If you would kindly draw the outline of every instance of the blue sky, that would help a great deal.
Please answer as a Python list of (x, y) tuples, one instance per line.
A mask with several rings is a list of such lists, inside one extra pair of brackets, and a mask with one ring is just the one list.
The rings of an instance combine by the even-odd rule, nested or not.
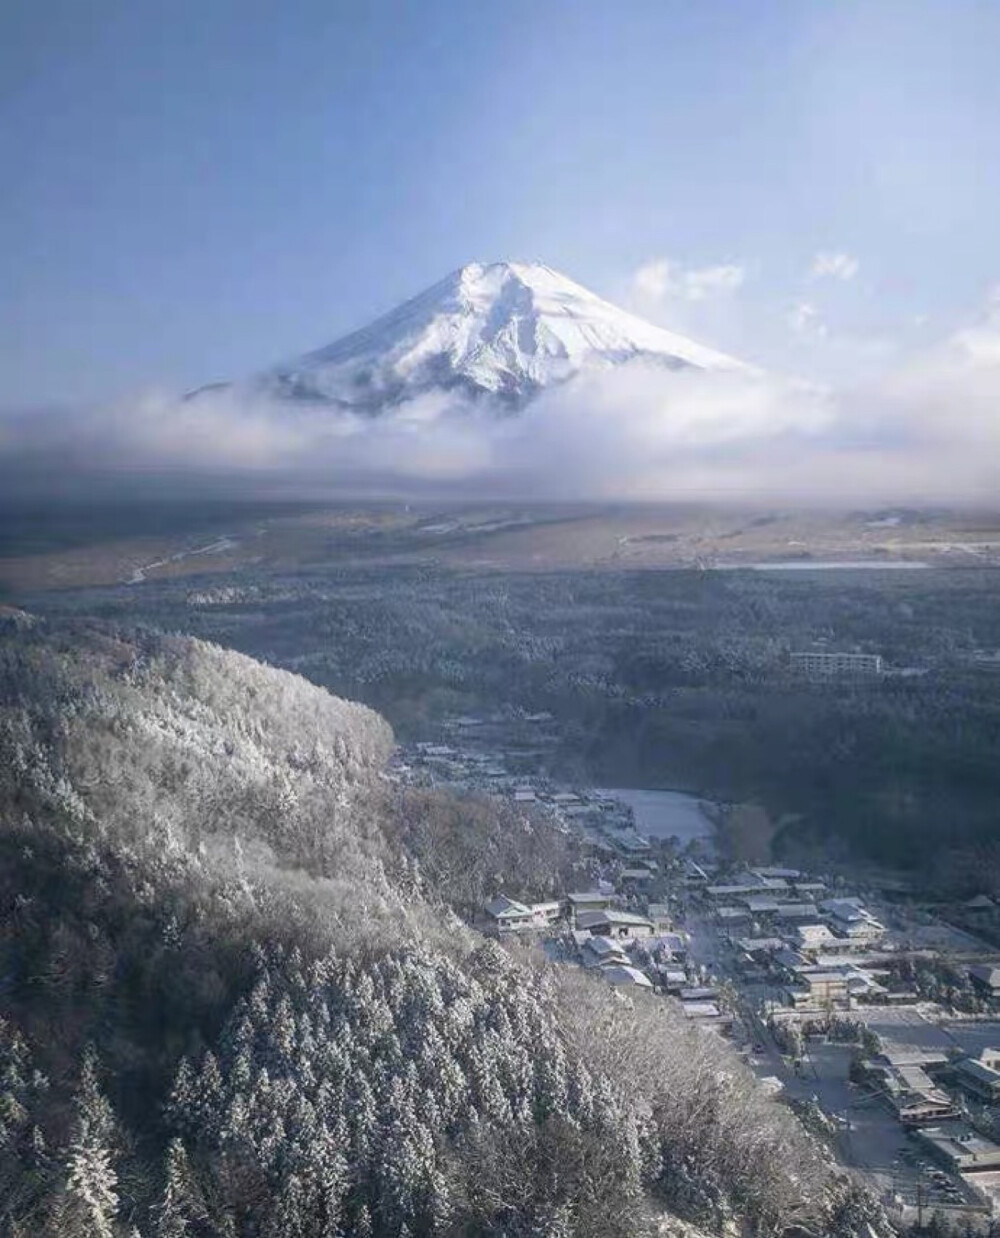
[(153, 386), (173, 390), (242, 374), (333, 339), (470, 259), (538, 258), (663, 323), (784, 371), (849, 382), (971, 319), (1000, 275), (1000, 74), (1000, 5), (985, 0), (683, 3), (666, 0), (508, 0), (503, 4), (311, 0), (47, 0), (7, 0), (0, 19), (0, 404), (101, 401)]

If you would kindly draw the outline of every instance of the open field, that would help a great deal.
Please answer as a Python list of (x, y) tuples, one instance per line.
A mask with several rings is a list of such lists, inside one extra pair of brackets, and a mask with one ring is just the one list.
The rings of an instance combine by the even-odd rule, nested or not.
[(319, 564), (422, 563), (478, 571), (631, 570), (678, 568), (792, 568), (807, 575), (844, 564), (852, 571), (919, 566), (1000, 567), (1000, 514), (991, 512), (797, 512), (681, 505), (655, 507), (507, 505), (445, 507), (396, 501), (372, 505), (213, 504), (112, 508), (84, 515), (69, 507), (34, 512), (21, 508), (3, 512), (4, 533), (0, 538), (0, 587), (15, 592), (128, 583), (140, 570), (145, 580), (253, 569), (275, 572)]

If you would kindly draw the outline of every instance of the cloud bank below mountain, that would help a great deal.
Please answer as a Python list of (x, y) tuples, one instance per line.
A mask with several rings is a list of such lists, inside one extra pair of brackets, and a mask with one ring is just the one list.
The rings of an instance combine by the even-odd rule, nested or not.
[(517, 415), (504, 414), (488, 402), (439, 391), (422, 395), (377, 417), (218, 391), (188, 402), (152, 395), (113, 407), (0, 415), (0, 484), (7, 495), (130, 490), (223, 489), (291, 496), (425, 494), (563, 499), (769, 499), (825, 503), (871, 501), (944, 502), (993, 500), (1000, 491), (1000, 305), (980, 321), (875, 382), (850, 390), (832, 391), (756, 373), (667, 370), (637, 360), (547, 389)]

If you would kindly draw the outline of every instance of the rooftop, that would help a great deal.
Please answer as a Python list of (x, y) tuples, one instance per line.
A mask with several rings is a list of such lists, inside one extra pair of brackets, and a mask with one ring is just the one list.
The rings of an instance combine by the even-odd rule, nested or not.
[(682, 1007), (686, 1016), (693, 1018), (719, 1018), (721, 1014), (719, 1007), (712, 1001), (682, 1001)]
[(531, 909), (525, 905), (504, 895), (500, 895), (485, 906), (486, 912), (495, 918), (514, 916), (530, 917), (532, 913)]
[(972, 1127), (960, 1122), (944, 1123), (937, 1127), (925, 1128), (919, 1132), (920, 1136), (951, 1160), (966, 1168), (974, 1167), (976, 1163), (986, 1166), (1000, 1165), (1000, 1145), (978, 1134)]
[(973, 1058), (965, 1058), (955, 1064), (956, 1071), (975, 1079), (993, 1086), (1000, 1085), (1000, 1072)]
[(753, 914), (773, 913), (778, 911), (779, 905), (773, 897), (765, 896), (751, 896), (745, 900), (748, 910)]
[(611, 955), (624, 955), (620, 945), (605, 937), (597, 935), (589, 937), (584, 944), (584, 948), (588, 949), (596, 955), (600, 957)]
[(823, 901), (820, 905), (823, 911), (846, 923), (853, 923), (862, 921), (869, 918), (868, 913), (854, 901), (847, 899), (832, 899)]
[(738, 942), (739, 948), (747, 953), (751, 953), (763, 951), (779, 951), (785, 946), (781, 938), (773, 937), (759, 937), (757, 938), (741, 938)]
[(628, 925), (653, 927), (651, 922), (647, 917), (615, 908), (608, 908), (607, 910), (596, 914), (603, 916), (609, 924)]
[(632, 985), (643, 988), (653, 988), (652, 983), (646, 975), (638, 969), (625, 964), (615, 964), (603, 968), (601, 973), (609, 983), (618, 986), (625, 986)]

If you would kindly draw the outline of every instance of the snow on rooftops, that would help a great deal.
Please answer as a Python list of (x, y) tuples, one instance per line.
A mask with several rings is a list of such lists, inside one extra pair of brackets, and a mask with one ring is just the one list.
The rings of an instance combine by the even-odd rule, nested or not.
[(505, 895), (500, 895), (488, 904), (485, 909), (488, 914), (495, 918), (508, 917), (525, 917), (529, 918), (533, 915), (531, 908)]
[(738, 945), (740, 949), (749, 954), (764, 952), (773, 952), (781, 950), (785, 944), (781, 938), (771, 937), (745, 938), (739, 938)]
[(822, 911), (846, 923), (855, 923), (870, 918), (857, 900), (845, 898), (823, 900), (819, 905)]
[(602, 958), (611, 955), (624, 955), (621, 945), (604, 936), (596, 935), (588, 937), (583, 944), (583, 948), (592, 952), (595, 956)]
[(717, 1019), (721, 1018), (721, 1012), (717, 1004), (710, 1001), (682, 1001), (682, 1008), (686, 1017), (694, 1019)]
[(609, 923), (623, 925), (652, 926), (651, 922), (647, 917), (615, 908), (609, 908), (602, 913)]
[(779, 907), (777, 900), (772, 897), (766, 896), (751, 896), (744, 900), (747, 907), (751, 914), (763, 914), (774, 913), (778, 911)]
[(616, 986), (633, 986), (652, 990), (653, 985), (649, 978), (642, 972), (636, 968), (625, 964), (614, 964), (601, 969), (601, 973), (608, 982)]

